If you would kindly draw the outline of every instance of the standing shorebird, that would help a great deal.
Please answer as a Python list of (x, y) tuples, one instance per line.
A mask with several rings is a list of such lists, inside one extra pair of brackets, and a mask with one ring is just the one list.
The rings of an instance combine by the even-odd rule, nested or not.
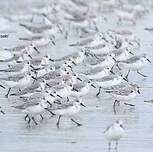
[(110, 142), (108, 142), (109, 150), (110, 152), (111, 149), (111, 142), (115, 141), (116, 143), (115, 149), (119, 148), (118, 147), (118, 142), (124, 135), (125, 131), (123, 127), (123, 122), (120, 120), (118, 120), (109, 126), (107, 127), (108, 128), (104, 131), (106, 139)]
[(54, 114), (59, 116), (58, 119), (57, 124), (56, 124), (59, 129), (60, 121), (61, 117), (69, 117), (71, 121), (75, 123), (75, 125), (76, 123), (78, 127), (79, 126), (83, 125), (79, 123), (72, 118), (75, 114), (79, 113), (81, 109), (81, 105), (82, 106), (86, 107), (85, 106), (80, 100), (81, 99), (74, 99), (76, 100), (72, 103), (63, 104), (59, 105), (56, 109), (47, 109), (50, 111)]

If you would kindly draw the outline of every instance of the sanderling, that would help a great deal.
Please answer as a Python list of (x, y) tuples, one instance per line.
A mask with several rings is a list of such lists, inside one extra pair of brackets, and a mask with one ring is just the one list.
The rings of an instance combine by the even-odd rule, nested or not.
[(138, 71), (136, 72), (144, 77), (148, 77), (147, 76), (139, 72), (139, 70), (142, 70), (148, 62), (151, 63), (151, 61), (147, 58), (145, 54), (142, 55), (134, 56), (124, 61), (118, 62), (117, 65), (119, 69), (123, 69), (122, 68), (129, 70), (127, 77), (128, 77), (130, 71)]
[(96, 82), (99, 86), (99, 90), (97, 94), (95, 95), (98, 96), (99, 96), (100, 92), (103, 87), (106, 88), (104, 87), (109, 87), (123, 83), (121, 82), (123, 81), (127, 81), (124, 77), (117, 75), (111, 74), (109, 75), (104, 77), (100, 79), (95, 80), (95, 84)]
[(110, 67), (103, 67), (105, 68), (101, 67), (103, 68), (99, 67), (97, 67), (86, 71), (80, 74), (86, 75), (85, 76), (89, 79), (93, 79), (91, 80), (96, 79), (100, 79), (106, 76), (107, 76), (112, 72)]
[(35, 125), (39, 125), (38, 124), (35, 119), (36, 116), (39, 115), (40, 115), (43, 120), (43, 116), (41, 114), (45, 112), (48, 107), (50, 107), (50, 104), (44, 99), (38, 100), (37, 98), (37, 101), (33, 103), (34, 102), (27, 102), (21, 105), (17, 106), (11, 106), (20, 110), (27, 115), (25, 115), (25, 120), (26, 122), (28, 117), (28, 124), (30, 124), (31, 120), (33, 121)]
[(115, 63), (116, 60), (114, 58), (111, 54), (109, 55), (102, 54), (104, 55), (100, 56), (102, 55), (96, 55), (94, 56), (93, 54), (93, 56), (89, 58), (89, 57), (84, 61), (86, 66), (91, 68), (102, 67), (112, 67)]
[(40, 91), (40, 92), (44, 90), (45, 90), (46, 85), (47, 86), (50, 87), (50, 86), (46, 81), (42, 79), (43, 80), (37, 81), (36, 81), (29, 86), (24, 89), (20, 90), (19, 92), (10, 94), (10, 96), (22, 96), (23, 97), (30, 96), (35, 93)]
[(65, 56), (62, 58), (55, 60), (58, 61), (59, 61), (71, 59), (74, 63), (75, 64), (81, 64), (83, 62), (86, 50), (84, 49), (82, 49), (82, 50), (71, 54), (67, 56)]
[(20, 58), (18, 57), (20, 56), (13, 54), (14, 55), (9, 57), (11, 58), (8, 58), (4, 59), (6, 58), (0, 59), (0, 62), (4, 63), (11, 62)]
[(26, 38), (27, 37), (23, 38), (19, 38), (19, 40), (27, 41), (32, 42), (34, 46), (39, 47), (40, 46), (44, 46), (50, 44), (56, 45), (55, 44), (55, 43), (52, 37), (50, 37), (47, 35), (42, 35), (44, 36), (40, 35), (42, 36), (37, 35), (37, 36), (28, 37)]
[(9, 88), (9, 89), (6, 95), (5, 95), (7, 98), (12, 88), (20, 88), (18, 89), (26, 87), (32, 83), (34, 81), (32, 80), (36, 78), (29, 73), (27, 74), (23, 75), (25, 76), (15, 77), (1, 78), (0, 81)]
[(29, 35), (33, 36), (38, 35), (42, 35), (45, 30), (48, 30), (52, 28), (51, 25), (38, 24), (34, 25), (35, 24), (30, 24), (20, 23), (19, 25), (23, 27), (24, 27), (24, 28)]
[(43, 56), (33, 57), (32, 56), (31, 63), (32, 64), (34, 68), (41, 68), (48, 65), (55, 62), (54, 61), (50, 56), (51, 55), (46, 54), (48, 55), (46, 55), (42, 57)]
[(118, 147), (118, 141), (124, 136), (125, 132), (125, 131), (123, 127), (123, 122), (120, 120), (117, 121), (109, 126), (107, 128), (104, 132), (107, 140), (109, 141), (108, 146), (109, 144), (109, 151), (111, 148), (111, 142), (115, 141), (116, 143), (115, 149), (119, 148)]
[(26, 61), (22, 63), (21, 61), (22, 64), (18, 64), (14, 66), (7, 69), (1, 69), (0, 72), (2, 72), (9, 76), (23, 75), (24, 74), (30, 71), (31, 67), (30, 66), (30, 62), (28, 61), (27, 63)]
[(81, 101), (80, 103), (80, 99), (74, 99), (76, 100), (72, 102), (74, 103), (61, 104), (60, 103), (56, 109), (54, 109), (50, 108), (49, 110), (53, 112), (55, 114), (59, 116), (57, 123), (57, 127), (59, 127), (61, 117), (68, 117), (66, 116), (70, 117), (71, 121), (77, 124), (77, 126), (79, 126), (83, 125), (75, 121), (72, 117), (74, 115), (78, 113), (79, 113), (80, 109), (81, 111), (81, 106), (84, 106), (84, 103), (83, 105)]
[(78, 97), (86, 95), (89, 91), (91, 86), (94, 88), (96, 88), (96, 86), (89, 80), (85, 80), (82, 82), (80, 82), (73, 84), (73, 89), (71, 90), (71, 94), (69, 95)]
[(123, 49), (125, 50), (118, 50), (116, 51), (115, 49), (114, 53), (113, 51), (111, 55), (115, 58), (116, 61), (123, 61), (128, 59), (132, 56), (130, 55), (135, 55), (133, 53), (126, 48)]
[(68, 97), (71, 93), (72, 87), (73, 89), (73, 84), (68, 82), (68, 83), (60, 85), (61, 86), (55, 86), (51, 88), (56, 91), (58, 95), (59, 95), (64, 98), (64, 97)]
[(40, 53), (38, 49), (33, 45), (33, 43), (29, 44), (18, 45), (14, 47), (9, 48), (5, 48), (4, 50), (9, 51), (15, 54), (20, 54), (24, 52), (25, 50), (29, 52), (31, 54), (35, 52)]
[(139, 88), (134, 88), (134, 87), (132, 88), (125, 88), (121, 90), (122, 89), (111, 91), (106, 91), (106, 93), (109, 93), (113, 98), (114, 100), (115, 98), (115, 101), (113, 105), (113, 109), (115, 114), (116, 114), (116, 103), (120, 103), (120, 101), (123, 101), (125, 105), (133, 106), (135, 105), (127, 103), (125, 102), (131, 100), (135, 98), (137, 93), (141, 94), (140, 93)]

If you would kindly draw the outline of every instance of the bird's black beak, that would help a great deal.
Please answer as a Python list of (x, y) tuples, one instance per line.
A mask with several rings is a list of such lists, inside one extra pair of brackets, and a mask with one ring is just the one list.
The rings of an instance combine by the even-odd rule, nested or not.
[(75, 65), (77, 64), (73, 61), (71, 62)]
[(47, 99), (47, 103), (51, 106), (49, 107), (52, 107), (52, 105)]
[(58, 97), (62, 99), (64, 97), (61, 97), (58, 93), (57, 95)]
[(29, 66), (33, 69), (35, 68), (31, 65)]
[(50, 93), (51, 96), (54, 97), (56, 97), (54, 95)]
[(34, 76), (30, 76), (35, 80), (37, 80)]
[(68, 67), (72, 69), (72, 68), (69, 64)]
[(125, 80), (127, 82), (129, 81), (125, 78), (122, 79)]
[(147, 60), (150, 64), (152, 62), (147, 58)]
[(115, 74), (111, 69), (110, 72), (111, 73), (115, 75)]
[(22, 61), (16, 61), (16, 63), (22, 63)]
[(30, 55), (27, 56), (30, 57), (32, 60), (32, 56)]
[(4, 115), (5, 113), (2, 109), (0, 112)]
[(54, 60), (50, 58), (49, 61), (55, 62), (54, 61)]
[(79, 91), (75, 88), (72, 89), (77, 92)]
[(52, 87), (47, 83), (46, 84), (48, 87)]
[(95, 88), (97, 87), (93, 84), (90, 85), (94, 88)]
[(78, 77), (77, 78), (79, 81), (83, 81)]
[(35, 51), (39, 54), (40, 54), (40, 51), (35, 47), (33, 47)]
[(0, 85), (0, 88), (1, 86), (4, 90), (6, 88), (2, 85)]
[(135, 55), (130, 51), (129, 52), (131, 55)]
[(112, 58), (116, 63), (116, 60), (113, 56)]
[(56, 46), (55, 42), (52, 40), (51, 39), (51, 43), (55, 46)]
[(81, 106), (86, 107), (83, 103), (80, 103)]

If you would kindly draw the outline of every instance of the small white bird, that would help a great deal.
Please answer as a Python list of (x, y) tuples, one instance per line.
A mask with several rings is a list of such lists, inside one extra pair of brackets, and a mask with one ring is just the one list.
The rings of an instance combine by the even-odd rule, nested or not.
[(53, 109), (49, 109), (52, 113), (59, 116), (58, 120), (56, 126), (57, 124), (58, 129), (59, 127), (61, 117), (70, 117), (71, 121), (75, 123), (75, 125), (76, 123), (78, 127), (79, 126), (83, 125), (75, 121), (72, 117), (73, 116), (78, 113), (79, 113), (81, 109), (81, 105), (82, 106), (86, 107), (85, 106), (80, 100), (81, 99), (74, 99), (76, 100), (72, 103), (64, 104), (59, 105), (57, 108)]
[(126, 60), (122, 61), (117, 64), (117, 66), (120, 70), (121, 68), (124, 69), (128, 69), (129, 71), (126, 77), (128, 77), (130, 71), (137, 71), (137, 73), (144, 77), (148, 77), (147, 76), (139, 72), (141, 70), (149, 63), (151, 63), (151, 61), (147, 58), (146, 54), (142, 54), (140, 55), (134, 56)]
[(107, 127), (108, 128), (104, 131), (106, 139), (110, 142), (108, 142), (109, 148), (110, 151), (111, 147), (111, 142), (114, 141), (116, 142), (116, 146), (115, 149), (119, 148), (118, 147), (118, 142), (124, 135), (125, 131), (123, 127), (123, 122), (121, 120), (117, 120), (116, 122)]
[(42, 119), (43, 121), (43, 116), (41, 114), (45, 112), (45, 111), (49, 111), (46, 109), (48, 108), (50, 104), (48, 101), (47, 102), (45, 98), (41, 99), (38, 99), (38, 101), (35, 100), (34, 102), (28, 102), (24, 103), (21, 105), (15, 106), (11, 106), (13, 107), (20, 110), (24, 113), (26, 114), (24, 119), (25, 119), (26, 122), (28, 117), (28, 122), (26, 123), (30, 124), (31, 120), (33, 121), (35, 125), (39, 125), (38, 124), (35, 119), (34, 117), (37, 117), (35, 116), (40, 115)]

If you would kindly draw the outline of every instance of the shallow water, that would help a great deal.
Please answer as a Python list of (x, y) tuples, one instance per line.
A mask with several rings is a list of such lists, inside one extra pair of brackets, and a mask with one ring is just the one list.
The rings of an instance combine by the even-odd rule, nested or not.
[[(153, 99), (153, 95), (152, 93), (153, 89), (149, 88), (140, 88), (141, 94), (132, 101), (129, 102), (136, 105), (134, 109), (130, 109), (130, 107), (121, 106), (117, 109), (117, 113), (118, 114), (114, 115), (112, 106), (113, 100), (109, 98), (104, 98), (102, 95), (98, 98), (95, 97), (96, 90), (91, 90), (90, 94), (83, 98), (83, 102), (87, 107), (82, 109), (81, 113), (74, 118), (84, 125), (78, 128), (73, 124), (66, 118), (62, 118), (60, 130), (56, 126), (57, 117), (52, 118), (48, 119), (49, 115), (46, 115), (45, 120), (39, 124), (41, 125), (28, 127), (24, 121), (24, 116), (21, 112), (16, 110), (11, 107), (13, 100), (4, 98), (5, 90), (1, 89), (0, 96), (0, 104), (3, 108), (6, 113), (4, 116), (0, 114), (0, 151), (3, 152), (51, 152), (60, 152), (64, 151), (69, 152), (89, 152), (93, 151), (98, 152), (107, 152), (107, 141), (106, 141), (103, 133), (106, 127), (116, 119), (121, 119), (125, 122), (126, 135), (119, 143), (118, 152), (153, 152), (153, 106), (150, 104), (144, 103), (144, 99), (145, 100)], [(107, 25), (103, 25), (102, 29), (116, 28), (121, 29), (129, 29), (137, 36), (141, 39), (141, 50), (145, 53), (147, 53), (150, 59), (153, 63), (153, 34), (144, 30), (144, 27), (153, 27), (152, 16), (153, 18), (153, 13), (150, 13), (138, 22), (135, 27), (131, 26), (118, 26), (111, 23), (113, 22), (108, 20)], [(137, 83), (143, 87), (153, 87), (153, 65), (151, 64), (146, 67), (142, 72), (149, 76), (145, 79), (135, 73), (130, 73), (130, 80)], [(59, 40), (57, 46), (54, 48), (48, 49), (54, 57), (59, 57), (71, 52), (72, 50), (69, 48), (65, 48), (66, 44), (63, 44), (63, 40)], [(17, 43), (19, 43), (17, 39), (22, 33), (12, 33), (9, 35), (9, 39), (0, 39), (0, 43), (3, 48), (11, 46)], [(12, 25), (16, 28), (18, 26)], [(68, 42), (72, 40), (68, 40)]]

